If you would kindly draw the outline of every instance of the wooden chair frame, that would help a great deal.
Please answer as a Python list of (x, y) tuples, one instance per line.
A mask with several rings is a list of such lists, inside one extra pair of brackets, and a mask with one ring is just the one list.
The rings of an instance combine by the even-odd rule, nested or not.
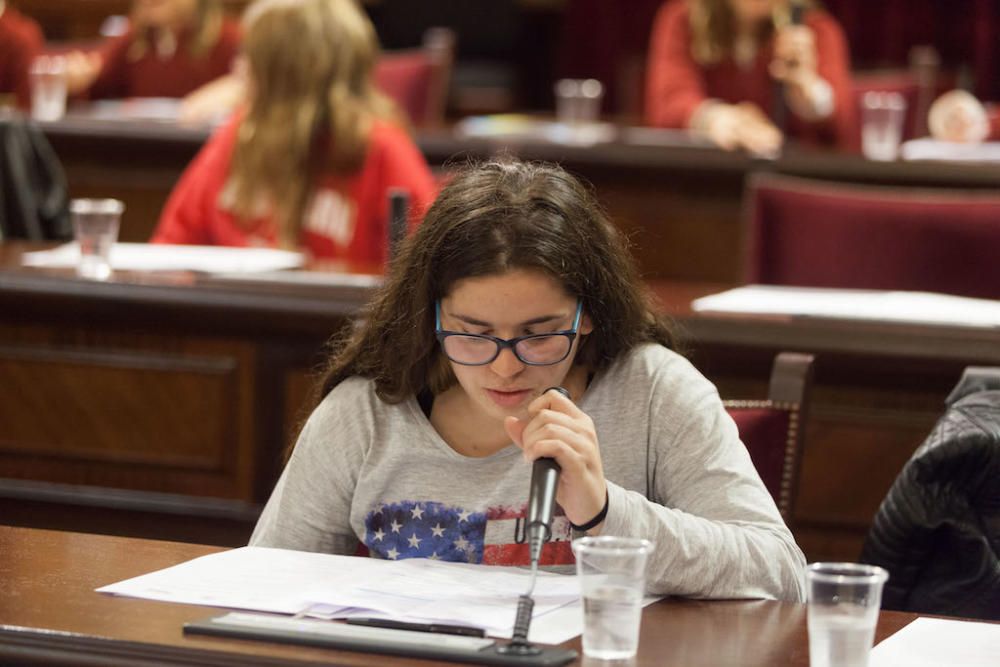
[(740, 410), (753, 409), (775, 409), (788, 413), (789, 422), (784, 445), (783, 460), (779, 493), (775, 500), (779, 510), (787, 523), (791, 524), (795, 500), (797, 496), (806, 421), (808, 416), (809, 397), (813, 375), (814, 356), (810, 354), (790, 352), (781, 352), (776, 357), (772, 367), (767, 399), (746, 400), (732, 399), (724, 400), (723, 404), (728, 409)]

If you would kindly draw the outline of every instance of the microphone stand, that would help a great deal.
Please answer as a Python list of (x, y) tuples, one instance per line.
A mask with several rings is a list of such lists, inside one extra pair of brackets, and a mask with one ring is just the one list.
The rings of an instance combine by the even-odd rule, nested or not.
[[(561, 468), (553, 458), (544, 457), (534, 460), (529, 495), (525, 532), (528, 541), (531, 570), (531, 577), (529, 587), (526, 593), (519, 596), (517, 609), (511, 642), (497, 649), (500, 653), (524, 656), (540, 654), (542, 650), (528, 641), (528, 634), (534, 605), (533, 592), (536, 583), (538, 566), (543, 545), (551, 539), (552, 533), (551, 527), (555, 503), (555, 498)], [(570, 399), (569, 391), (562, 387), (550, 387), (544, 391), (555, 390)]]

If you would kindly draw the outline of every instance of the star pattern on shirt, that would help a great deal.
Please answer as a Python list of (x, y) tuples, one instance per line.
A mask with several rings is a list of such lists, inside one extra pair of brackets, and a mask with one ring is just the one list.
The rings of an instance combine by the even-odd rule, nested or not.
[(477, 512), (470, 509), (421, 500), (421, 501), (378, 502), (373, 504), (364, 519), (365, 529), (365, 543), (371, 556), (388, 559), (424, 558), (456, 562), (482, 563), (487, 519), (487, 512)]

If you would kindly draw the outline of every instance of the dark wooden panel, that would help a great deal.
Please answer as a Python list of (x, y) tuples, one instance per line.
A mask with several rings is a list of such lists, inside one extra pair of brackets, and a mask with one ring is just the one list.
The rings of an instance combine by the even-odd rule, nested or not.
[[(189, 359), (150, 353), (60, 350), (2, 346), (0, 350), (0, 375), (10, 380), (0, 392), (0, 452), (43, 457), (56, 455), (81, 462), (158, 465), (213, 471), (224, 469), (224, 443), (231, 432), (236, 410), (237, 362), (230, 358)], [(141, 443), (141, 448), (128, 447), (128, 443)]]
[(252, 455), (254, 433), (251, 427), (255, 358), (251, 347), (237, 342), (111, 330), (98, 325), (91, 328), (66, 326), (50, 329), (42, 327), (0, 327), (0, 440), (0, 477), (217, 496), (252, 500), (256, 462)]

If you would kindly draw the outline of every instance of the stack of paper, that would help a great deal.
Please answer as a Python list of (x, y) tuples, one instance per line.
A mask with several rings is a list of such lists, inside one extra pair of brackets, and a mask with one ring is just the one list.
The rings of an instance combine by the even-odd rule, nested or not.
[(789, 287), (783, 286), (749, 285), (695, 300), (692, 304), (693, 311), (704, 312), (788, 315), (927, 324), (967, 326), (992, 328), (1000, 326), (1000, 301), (968, 298), (928, 292)]
[(927, 160), (977, 162), (1000, 162), (1000, 142), (986, 142), (981, 144), (953, 142), (924, 138), (904, 142), (901, 147), (901, 157), (906, 160)]
[[(478, 626), (498, 637), (511, 637), (518, 596), (529, 589), (530, 573), (522, 569), (453, 563), (422, 559), (393, 561), (253, 547), (246, 547), (199, 558), (176, 566), (99, 588), (99, 592), (154, 600), (292, 614), (304, 612), (326, 618), (381, 615), (404, 620), (448, 622)], [(582, 633), (578, 583), (575, 577), (540, 571), (533, 596), (535, 603), (530, 639), (545, 643), (560, 643)]]
[[(154, 271), (177, 270), (197, 271), (209, 273), (235, 273), (273, 271), (301, 267), (304, 263), (304, 257), (300, 253), (267, 248), (250, 248), (211, 246), (117, 243), (111, 249), (110, 262), (114, 270)], [(78, 262), (79, 248), (76, 243), (69, 243), (50, 250), (25, 253), (22, 259), (23, 265), (54, 268), (74, 268)]]

